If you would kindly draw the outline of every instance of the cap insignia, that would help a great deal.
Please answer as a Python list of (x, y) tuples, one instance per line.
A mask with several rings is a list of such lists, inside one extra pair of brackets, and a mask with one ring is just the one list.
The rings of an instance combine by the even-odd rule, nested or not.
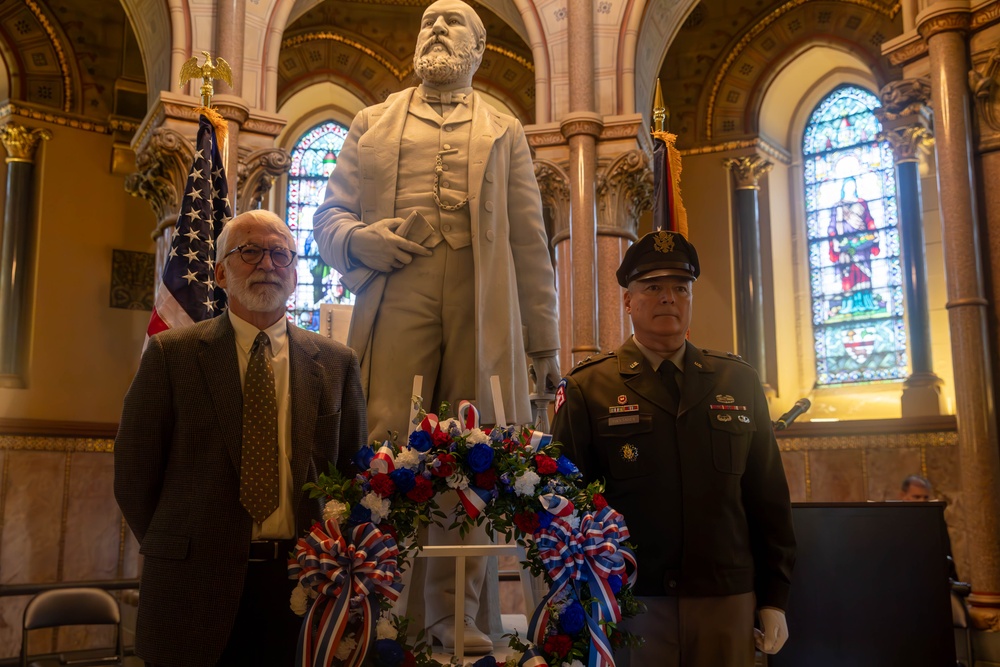
[(675, 247), (674, 236), (671, 232), (659, 231), (656, 235), (654, 242), (654, 247), (656, 251), (663, 253), (669, 253), (674, 251)]

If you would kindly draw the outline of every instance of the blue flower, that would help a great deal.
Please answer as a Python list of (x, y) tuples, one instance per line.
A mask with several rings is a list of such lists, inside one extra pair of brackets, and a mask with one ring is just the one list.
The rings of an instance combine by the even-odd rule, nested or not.
[(374, 450), (369, 446), (364, 446), (353, 456), (353, 461), (358, 468), (362, 470), (367, 470), (369, 467), (371, 462), (374, 457)]
[(472, 471), (476, 473), (480, 473), (485, 471), (492, 467), (494, 456), (494, 452), (491, 446), (481, 443), (471, 448), (467, 454), (466, 461)]
[(585, 612), (582, 606), (578, 601), (574, 601), (559, 614), (559, 627), (565, 634), (574, 635), (578, 633), (583, 629), (586, 622)]
[(431, 448), (433, 443), (432, 436), (424, 430), (418, 430), (413, 431), (410, 435), (408, 441), (408, 445), (419, 452), (426, 452)]
[(568, 477), (574, 477), (580, 475), (580, 472), (576, 465), (568, 458), (564, 455), (561, 455), (557, 460), (557, 471), (561, 474)]
[(551, 513), (545, 510), (541, 510), (543, 511), (538, 512), (539, 526), (540, 529), (545, 529), (549, 527), (554, 517)]
[(498, 667), (498, 663), (492, 655), (481, 658), (471, 665), (473, 667)]
[(620, 575), (610, 575), (608, 578), (608, 582), (613, 594), (617, 595), (620, 591), (623, 584), (622, 579)]
[(375, 642), (374, 649), (374, 665), (377, 667), (399, 667), (402, 663), (405, 657), (404, 651), (401, 645), (396, 641), (392, 639), (380, 639)]
[(512, 478), (509, 472), (505, 472), (500, 476), (499, 480), (504, 487), (504, 491), (509, 491), (512, 487)]
[(415, 485), (415, 477), (414, 472), (408, 469), (402, 468), (395, 470), (389, 474), (390, 479), (394, 482), (398, 491), (404, 494), (412, 490)]
[(371, 511), (357, 502), (352, 508), (347, 521), (348, 525), (352, 526), (361, 524), (371, 522)]

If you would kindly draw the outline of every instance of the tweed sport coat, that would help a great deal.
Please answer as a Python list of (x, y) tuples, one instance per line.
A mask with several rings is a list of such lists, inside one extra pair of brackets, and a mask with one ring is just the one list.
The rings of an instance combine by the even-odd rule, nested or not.
[[(495, 110), (473, 92), (468, 183), (476, 300), (471, 315), (475, 315), (478, 407), (484, 423), (494, 422), (490, 376), (500, 375), (506, 417), (510, 423), (531, 423), (526, 357), (559, 349), (558, 317), (555, 286), (534, 166), (524, 130), (519, 120)], [(390, 95), (385, 102), (363, 109), (354, 119), (328, 184), (325, 199), (314, 215), (315, 236), (325, 260), (343, 274), (354, 268), (347, 252), (351, 235), (358, 228), (396, 215), (397, 173), (402, 133), (415, 87)], [(384, 276), (357, 293), (347, 342), (361, 357), (362, 381), (366, 391), (371, 367), (370, 339), (385, 285)]]
[[(125, 400), (115, 447), (115, 495), (127, 522), (139, 542), (144, 559), (136, 635), (136, 653), (148, 661), (164, 665), (215, 666), (226, 643), (239, 605), (246, 569), (253, 520), (239, 502), (242, 425), (242, 393), (234, 331), (227, 314), (188, 327), (166, 331), (151, 338)], [(349, 348), (288, 324), (289, 344), (292, 488), (298, 491), (296, 525), (300, 532), (321, 516), (321, 507), (300, 489), (335, 462), (341, 471), (349, 471), (352, 455), (366, 442), (367, 430), (365, 401), (361, 389), (357, 357)], [(275, 614), (291, 613), (287, 608), (275, 610)]]
[(753, 367), (732, 354), (700, 349), (686, 342), (683, 390), (678, 406), (661, 379), (631, 338), (616, 351), (597, 356), (574, 367), (560, 388), (552, 431), (553, 438), (565, 444), (564, 453), (577, 464), (587, 482), (604, 478), (608, 503), (623, 514), (637, 548), (638, 576), (636, 595), (717, 596), (755, 592), (758, 605), (785, 609), (796, 555), (788, 489), (763, 390)]

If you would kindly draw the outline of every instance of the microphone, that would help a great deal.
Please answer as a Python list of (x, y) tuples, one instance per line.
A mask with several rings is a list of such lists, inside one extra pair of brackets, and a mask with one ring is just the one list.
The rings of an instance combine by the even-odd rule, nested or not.
[(783, 415), (774, 423), (773, 428), (776, 431), (783, 430), (797, 418), (810, 409), (812, 403), (806, 398), (800, 398), (793, 406), (790, 410)]

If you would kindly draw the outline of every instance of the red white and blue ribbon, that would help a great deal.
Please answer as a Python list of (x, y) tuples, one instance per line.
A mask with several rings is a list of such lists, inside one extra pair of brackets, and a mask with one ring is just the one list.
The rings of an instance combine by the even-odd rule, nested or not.
[(387, 474), (395, 471), (394, 460), (394, 455), (392, 447), (387, 443), (382, 445), (376, 453), (369, 465), (369, 469), (380, 474)]
[(331, 667), (351, 615), (352, 598), (361, 617), (361, 628), (356, 638), (356, 646), (341, 664), (345, 667), (359, 667), (364, 661), (375, 634), (375, 627), (379, 614), (379, 595), (395, 602), (403, 587), (398, 566), (399, 548), (390, 534), (381, 532), (373, 523), (360, 524), (342, 535), (336, 522), (330, 520), (314, 524), (308, 535), (299, 539), (288, 567), (290, 578), (297, 578), (302, 586), (314, 590), (318, 596), (305, 617), (296, 653), (295, 667)]
[(483, 510), (489, 503), (491, 499), (491, 495), (489, 491), (471, 485), (466, 488), (457, 490), (457, 494), (465, 510), (467, 515), (474, 519), (478, 517)]
[(432, 434), (439, 430), (439, 417), (435, 414), (426, 414), (419, 426), (421, 430), (423, 430), (430, 434)]
[(519, 663), (518, 662), (519, 667), (548, 667), (548, 664), (543, 654), (536, 648), (530, 648), (525, 651)]
[(480, 414), (477, 408), (470, 402), (466, 400), (459, 401), (458, 412), (458, 418), (466, 430), (471, 430), (480, 427)]
[(564, 517), (570, 515), (575, 509), (573, 503), (565, 497), (554, 494), (546, 494), (539, 497), (539, 501), (545, 510), (557, 517)]
[(529, 444), (533, 451), (540, 451), (552, 442), (552, 435), (536, 430), (532, 432), (528, 445)]
[[(541, 530), (536, 538), (540, 556), (552, 581), (552, 588), (535, 611), (529, 624), (528, 636), (537, 645), (542, 645), (549, 619), (548, 602), (569, 585), (576, 591), (578, 583), (587, 582), (595, 601), (586, 618), (591, 637), (589, 667), (614, 667), (613, 654), (609, 639), (599, 624), (605, 619), (618, 623), (623, 617), (608, 579), (613, 575), (620, 576), (623, 582), (633, 583), (635, 575), (635, 559), (630, 549), (622, 545), (629, 537), (629, 532), (621, 514), (608, 506), (594, 513), (589, 513), (583, 516), (578, 530), (574, 530), (564, 518), (556, 517), (547, 528)], [(557, 508), (563, 504), (550, 498), (547, 502)], [(626, 567), (626, 563), (631, 565), (631, 574)]]

